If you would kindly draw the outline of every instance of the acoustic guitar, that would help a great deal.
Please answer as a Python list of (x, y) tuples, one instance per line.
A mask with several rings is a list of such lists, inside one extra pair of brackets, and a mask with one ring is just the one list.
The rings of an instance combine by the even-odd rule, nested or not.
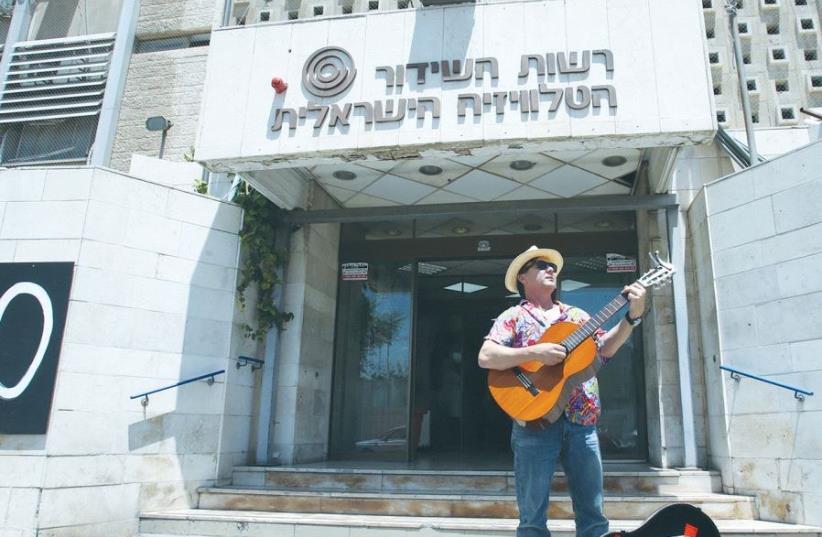
[[(490, 391), (497, 404), (512, 418), (527, 421), (543, 418), (552, 423), (561, 416), (574, 388), (583, 382), (595, 376), (601, 365), (597, 355), (597, 347), (592, 335), (624, 306), (629, 302), (621, 293), (583, 325), (569, 322), (559, 322), (549, 326), (538, 343), (556, 343), (564, 346), (567, 351), (565, 361), (550, 367), (538, 361), (525, 362), (516, 367), (504, 370), (489, 370), (488, 383)], [(674, 273), (673, 265), (662, 261), (656, 252), (650, 254), (654, 267), (636, 281), (646, 288), (664, 285)]]
[(683, 503), (677, 503), (663, 507), (650, 516), (640, 527), (631, 532), (621, 531), (606, 533), (601, 537), (721, 537), (716, 525), (711, 518), (698, 508), (692, 505)]

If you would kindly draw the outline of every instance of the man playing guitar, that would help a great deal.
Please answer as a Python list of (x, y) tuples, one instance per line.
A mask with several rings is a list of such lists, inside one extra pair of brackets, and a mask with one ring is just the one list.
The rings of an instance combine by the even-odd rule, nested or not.
[[(603, 512), (603, 474), (596, 424), (601, 411), (597, 379), (594, 377), (574, 387), (562, 416), (552, 423), (543, 418), (531, 421), (514, 420), (511, 438), (514, 460), (517, 500), (520, 516), (517, 537), (549, 537), (550, 533), (546, 526), (551, 480), (558, 458), (566, 474), (574, 509), (577, 537), (599, 537), (609, 531), (609, 523)], [(505, 285), (510, 292), (518, 292), (523, 300), (517, 305), (504, 311), (496, 320), (479, 352), (479, 366), (486, 369), (504, 370), (535, 361), (550, 366), (564, 362), (567, 348), (557, 343), (539, 343), (541, 336), (553, 323), (570, 322), (583, 325), (589, 317), (585, 311), (556, 301), (557, 277), (563, 268), (563, 258), (557, 250), (533, 247), (513, 259), (506, 272)], [(604, 362), (611, 358), (630, 336), (634, 326), (638, 325), (645, 310), (645, 288), (637, 282), (623, 288), (622, 294), (629, 302), (628, 312), (618, 324), (607, 332), (599, 330), (593, 335), (598, 347), (599, 358)]]

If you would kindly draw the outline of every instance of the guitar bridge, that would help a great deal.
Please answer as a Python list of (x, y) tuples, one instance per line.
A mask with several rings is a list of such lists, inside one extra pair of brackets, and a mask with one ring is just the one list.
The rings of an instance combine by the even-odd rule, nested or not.
[(524, 388), (528, 390), (531, 395), (535, 397), (540, 393), (538, 388), (534, 384), (528, 376), (518, 367), (513, 367), (514, 373), (519, 382), (523, 385)]

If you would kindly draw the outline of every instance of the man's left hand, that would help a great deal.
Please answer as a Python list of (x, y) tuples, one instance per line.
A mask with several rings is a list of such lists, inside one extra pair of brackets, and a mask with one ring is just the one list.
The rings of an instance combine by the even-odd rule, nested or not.
[(629, 314), (632, 319), (636, 319), (642, 316), (645, 312), (646, 289), (640, 284), (635, 282), (632, 284), (624, 287), (622, 293), (629, 301)]

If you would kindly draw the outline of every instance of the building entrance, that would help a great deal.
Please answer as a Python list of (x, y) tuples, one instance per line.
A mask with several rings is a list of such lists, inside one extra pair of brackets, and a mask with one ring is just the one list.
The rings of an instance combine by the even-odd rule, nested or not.
[(509, 434), (511, 420), (494, 404), (487, 387), (486, 372), (477, 366), (477, 354), (496, 316), (515, 302), (502, 285), (507, 260), (421, 261), (418, 280), (411, 430), (412, 455), (416, 459), (448, 459), (464, 462), (473, 459), (484, 467), (499, 465), (510, 466)]
[[(636, 271), (620, 272), (608, 269), (606, 254), (614, 251), (635, 257), (635, 241), (630, 234), (575, 234), (571, 236), (506, 237), (505, 250), (499, 247), (493, 256), (476, 254), (476, 240), (444, 243), (440, 241), (383, 241), (378, 245), (358, 240), (342, 246), (343, 275), (339, 285), (330, 443), (330, 458), (340, 460), (412, 462), (422, 467), (511, 468), (509, 441), (511, 422), (490, 397), (486, 383), (487, 372), (477, 366), (477, 353), (496, 316), (520, 300), (503, 287), (504, 274), (511, 259), (532, 244), (556, 246), (565, 256), (565, 266), (560, 277), (560, 300), (594, 314), (639, 276)], [(598, 375), (604, 410), (598, 425), (603, 457), (612, 460), (646, 460), (647, 450), (641, 330), (637, 331)], [(620, 320), (618, 315), (606, 329)]]

